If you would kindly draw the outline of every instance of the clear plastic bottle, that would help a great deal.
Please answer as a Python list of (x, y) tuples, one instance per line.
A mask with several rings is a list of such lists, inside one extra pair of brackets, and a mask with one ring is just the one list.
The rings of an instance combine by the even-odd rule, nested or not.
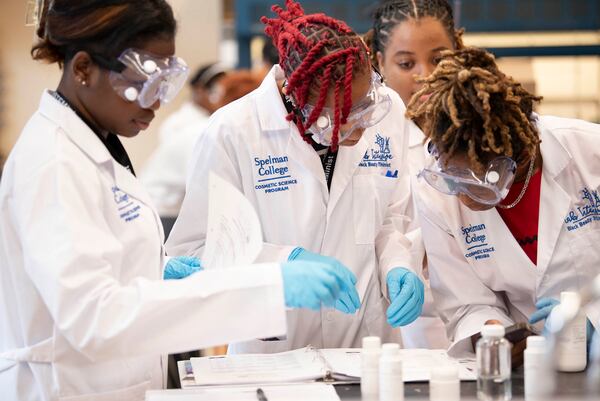
[[(580, 312), (570, 324), (566, 327), (558, 338), (557, 359), (557, 367), (559, 371), (566, 372), (580, 372), (586, 369), (587, 361), (587, 341), (586, 324), (587, 326), (586, 316)], [(575, 304), (579, 304), (579, 294), (569, 291), (563, 291), (561, 294), (561, 305)]]
[(402, 369), (402, 362), (399, 350), (399, 344), (391, 343), (387, 343), (382, 346), (380, 362), (379, 401), (404, 401), (404, 387)]
[(512, 345), (504, 338), (505, 330), (503, 326), (499, 325), (485, 325), (481, 331), (482, 336), (478, 341), (476, 345), (477, 371), (477, 391), (478, 399), (484, 401), (503, 401), (512, 399), (511, 378), (511, 351)]
[(362, 341), (361, 360), (361, 382), (360, 386), (363, 400), (377, 400), (379, 393), (379, 367), (381, 351), (381, 342), (379, 337), (373, 336), (369, 337), (364, 337)]

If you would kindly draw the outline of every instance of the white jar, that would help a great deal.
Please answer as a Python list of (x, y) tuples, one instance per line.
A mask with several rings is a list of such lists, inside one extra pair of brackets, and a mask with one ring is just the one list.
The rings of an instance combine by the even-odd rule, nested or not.
[(382, 346), (380, 362), (379, 401), (404, 401), (404, 388), (402, 370), (402, 362), (399, 350), (399, 344), (389, 343)]
[(430, 401), (460, 401), (460, 383), (458, 369), (457, 365), (446, 365), (448, 366), (443, 366), (432, 369), (430, 377), (429, 387)]
[(531, 401), (540, 400), (540, 401), (549, 399), (554, 392), (554, 371), (548, 347), (549, 347), (547, 340), (541, 336), (528, 336), (527, 341), (526, 348), (524, 352), (524, 375), (525, 399)]
[[(557, 347), (557, 370), (564, 372), (580, 372), (586, 369), (587, 361), (587, 353), (586, 316), (580, 312), (568, 326), (564, 328), (558, 340)], [(556, 308), (571, 308), (571, 305), (578, 305), (579, 301), (579, 296), (576, 292), (568, 291), (563, 291), (561, 294), (561, 304)], [(551, 314), (551, 319), (561, 318), (559, 317), (553, 317)]]
[(361, 385), (360, 383), (362, 397), (366, 400), (377, 400), (379, 393), (379, 363), (381, 352), (381, 343), (379, 337), (372, 336), (370, 337), (364, 337), (362, 341), (361, 360)]

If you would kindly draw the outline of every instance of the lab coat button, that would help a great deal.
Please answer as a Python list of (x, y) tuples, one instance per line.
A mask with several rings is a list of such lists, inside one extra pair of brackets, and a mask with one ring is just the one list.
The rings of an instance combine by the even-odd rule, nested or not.
[(332, 311), (328, 311), (326, 314), (326, 320), (329, 321), (333, 321), (334, 317), (334, 313)]

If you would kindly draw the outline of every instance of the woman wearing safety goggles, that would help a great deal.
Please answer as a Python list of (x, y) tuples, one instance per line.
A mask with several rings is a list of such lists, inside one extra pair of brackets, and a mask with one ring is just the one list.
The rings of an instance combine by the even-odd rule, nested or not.
[(396, 328), (413, 322), (421, 314), (424, 287), (414, 269), (410, 251), (411, 243), (404, 235), (410, 198), (409, 178), (406, 163), (408, 121), (404, 117), (405, 109), (398, 95), (384, 85), (370, 64), (367, 49), (362, 39), (343, 22), (323, 14), (305, 14), (299, 3), (287, 0), (285, 9), (274, 6), (275, 18), (262, 18), (266, 32), (278, 50), (280, 63), (274, 66), (257, 90), (218, 111), (196, 147), (183, 205), (167, 244), (168, 251), (178, 254), (201, 254), (206, 240), (208, 173), (212, 170), (238, 188), (255, 206), (263, 226), (264, 245), (260, 261), (309, 260), (338, 268), (347, 267), (356, 286), (331, 307), (324, 306), (318, 313), (288, 313), (289, 332), (286, 338), (253, 341), (231, 345), (228, 352), (276, 352), (312, 345), (319, 347), (360, 347), (364, 335), (379, 335), (387, 341), (400, 342), (400, 332)]
[[(431, 275), (431, 283), (437, 308), (446, 324), (452, 343), (450, 350), (455, 353), (473, 352), (472, 340), (484, 324), (495, 323), (507, 326), (528, 321), (539, 329), (560, 297), (560, 291), (579, 290), (600, 273), (600, 249), (597, 245), (600, 234), (600, 174), (597, 151), (600, 147), (600, 126), (578, 120), (541, 116), (533, 114), (533, 104), (540, 100), (499, 70), (492, 55), (478, 48), (467, 48), (453, 52), (446, 52), (432, 75), (420, 81), (425, 84), (408, 107), (409, 116), (419, 121), (428, 140), (429, 162), (419, 174), (418, 206)], [(600, 309), (588, 309), (588, 342), (600, 322)], [(512, 348), (515, 355), (524, 349), (524, 339)]]

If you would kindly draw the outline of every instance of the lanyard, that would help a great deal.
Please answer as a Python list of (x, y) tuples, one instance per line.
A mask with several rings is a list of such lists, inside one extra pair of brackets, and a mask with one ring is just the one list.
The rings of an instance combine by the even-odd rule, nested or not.
[(92, 130), (101, 141), (115, 160), (124, 167), (127, 168), (135, 177), (135, 172), (133, 166), (124, 146), (122, 144), (117, 135), (110, 133), (105, 137), (97, 128), (74, 107), (69, 102), (59, 91), (50, 91), (51, 95), (64, 106), (69, 108), (74, 111), (77, 116)]
[(326, 154), (321, 158), (325, 176), (328, 189), (332, 188), (331, 187), (332, 180), (338, 153), (331, 150), (329, 147)]

